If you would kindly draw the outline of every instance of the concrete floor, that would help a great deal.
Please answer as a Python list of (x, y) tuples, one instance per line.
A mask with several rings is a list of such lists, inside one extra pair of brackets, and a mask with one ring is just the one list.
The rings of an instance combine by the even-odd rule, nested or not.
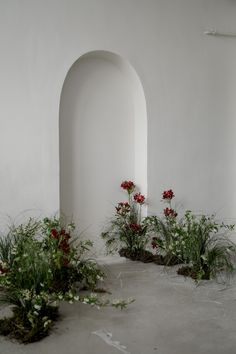
[[(168, 269), (152, 264), (144, 264), (115, 257), (110, 265), (110, 259), (103, 261), (107, 273), (106, 286), (112, 293), (113, 298), (121, 297), (125, 298), (133, 296), (137, 300), (126, 310), (122, 311), (110, 308), (100, 310), (78, 303), (72, 305), (66, 304), (61, 305), (62, 320), (57, 323), (50, 336), (37, 343), (26, 345), (19, 344), (0, 337), (0, 354), (117, 354), (121, 353), (130, 354), (236, 354), (236, 337), (235, 333), (236, 313), (236, 279), (232, 280), (230, 285), (226, 286), (214, 281), (204, 282), (198, 287), (190, 280), (177, 275), (174, 268)], [(5, 310), (1, 310), (1, 316)]]

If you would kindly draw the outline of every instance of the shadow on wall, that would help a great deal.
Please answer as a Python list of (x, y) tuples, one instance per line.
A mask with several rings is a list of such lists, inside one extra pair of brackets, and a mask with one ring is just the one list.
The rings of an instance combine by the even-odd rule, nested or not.
[(101, 252), (102, 242), (99, 236), (103, 226), (114, 211), (114, 205), (125, 197), (118, 187), (123, 179), (133, 179), (141, 189), (143, 193), (147, 195), (147, 124), (146, 103), (143, 89), (140, 80), (135, 71), (128, 62), (116, 54), (105, 51), (94, 51), (86, 54), (79, 58), (71, 67), (66, 77), (61, 94), (60, 109), (60, 211), (67, 216), (72, 216), (84, 236), (94, 240), (97, 251)]

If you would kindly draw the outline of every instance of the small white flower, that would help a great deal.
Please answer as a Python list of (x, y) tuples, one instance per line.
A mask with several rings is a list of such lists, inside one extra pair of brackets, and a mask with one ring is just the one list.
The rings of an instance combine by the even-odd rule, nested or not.
[(48, 320), (44, 322), (44, 328), (48, 327), (50, 325), (52, 321), (50, 320)]
[(41, 309), (41, 305), (35, 304), (34, 307), (36, 310), (40, 310)]

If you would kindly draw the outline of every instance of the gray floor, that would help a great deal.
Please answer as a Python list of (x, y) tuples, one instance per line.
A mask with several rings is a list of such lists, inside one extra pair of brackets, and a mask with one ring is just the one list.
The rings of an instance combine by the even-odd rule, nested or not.
[[(229, 286), (214, 281), (204, 282), (198, 287), (190, 280), (176, 275), (175, 268), (168, 269), (152, 264), (144, 264), (117, 258), (110, 265), (110, 260), (103, 261), (107, 274), (106, 287), (112, 291), (113, 298), (120, 297), (126, 298), (132, 296), (136, 298), (135, 303), (131, 304), (127, 310), (121, 311), (109, 308), (99, 310), (82, 304), (61, 304), (62, 319), (56, 325), (51, 335), (40, 342), (28, 345), (21, 345), (0, 337), (0, 354), (7, 354), (103, 354), (190, 354), (236, 354), (236, 337), (235, 333), (236, 323), (236, 279)], [(5, 310), (1, 310), (0, 315), (3, 315)]]

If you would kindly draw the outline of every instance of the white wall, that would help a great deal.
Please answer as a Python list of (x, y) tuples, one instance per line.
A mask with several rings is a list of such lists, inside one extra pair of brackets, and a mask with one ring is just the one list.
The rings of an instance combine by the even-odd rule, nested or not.
[[(63, 87), (60, 104), (60, 124), (59, 128), (60, 148), (60, 209), (64, 215), (73, 215), (73, 219), (79, 227), (85, 237), (95, 240), (98, 249), (100, 243), (103, 251), (103, 244), (99, 236), (104, 228), (104, 224), (108, 223), (115, 210), (115, 205), (127, 197), (121, 190), (120, 185), (124, 178), (143, 182), (142, 187), (146, 188), (146, 137), (145, 133), (147, 124), (146, 113), (142, 111), (145, 106), (145, 100), (139, 79), (127, 62), (116, 54), (104, 51), (95, 51), (84, 55), (74, 63), (65, 80)], [(143, 138), (134, 133), (142, 129)], [(137, 165), (135, 167), (135, 158), (136, 154), (140, 155)]]
[(60, 96), (64, 80), (71, 65), (84, 53), (95, 50), (105, 50), (116, 53), (127, 59), (137, 72), (143, 85), (147, 103), (148, 129), (148, 191), (150, 212), (161, 209), (160, 194), (163, 189), (173, 187), (180, 201), (190, 209), (215, 212), (232, 218), (236, 217), (236, 202), (235, 189), (236, 173), (235, 154), (236, 148), (235, 129), (236, 99), (236, 39), (216, 38), (203, 35), (204, 29), (213, 27), (226, 32), (236, 32), (236, 2), (232, 0), (85, 0), (10, 0), (0, 2), (0, 46), (1, 50), (0, 69), (0, 113), (1, 121), (0, 140), (1, 144), (0, 157), (1, 164), (0, 179), (1, 213), (14, 215), (29, 208), (34, 208), (45, 213), (52, 213), (59, 209), (59, 110)]

